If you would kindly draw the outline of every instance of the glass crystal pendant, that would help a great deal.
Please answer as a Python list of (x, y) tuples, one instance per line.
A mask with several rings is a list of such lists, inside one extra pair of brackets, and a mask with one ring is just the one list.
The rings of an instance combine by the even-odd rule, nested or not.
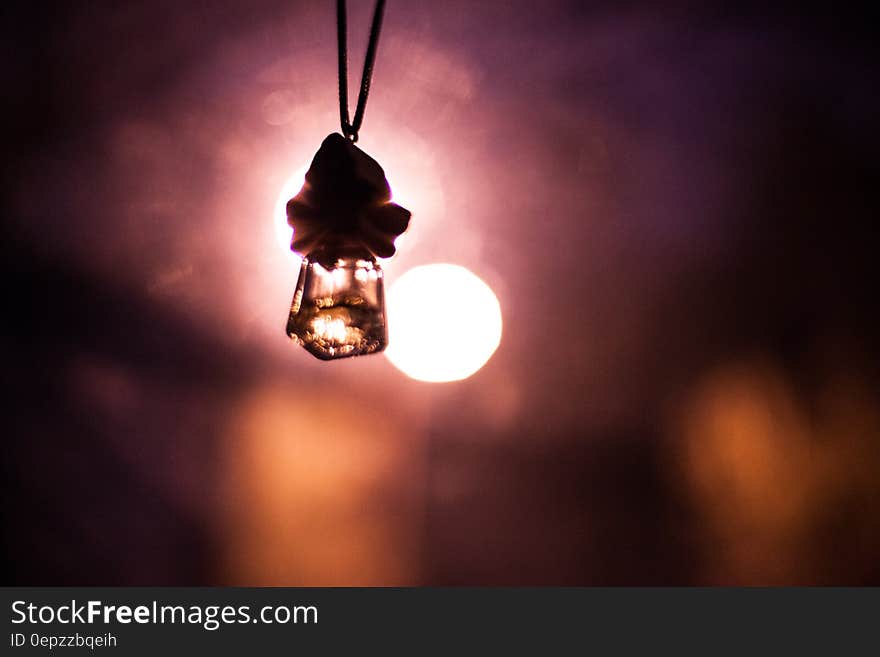
[(305, 254), (287, 323), (286, 333), (316, 358), (327, 360), (381, 352), (387, 344), (383, 273), (376, 259), (391, 257), (395, 252), (394, 239), (406, 230), (411, 216), (409, 211), (391, 201), (391, 191), (381, 166), (342, 135), (332, 134), (325, 139), (311, 164), (302, 189), (287, 205), (288, 222), (294, 230), (291, 250)]
[(304, 257), (287, 324), (287, 334), (317, 358), (324, 360), (375, 353), (383, 350), (387, 344), (384, 298), (383, 271), (370, 252), (356, 247), (338, 248), (324, 247)]

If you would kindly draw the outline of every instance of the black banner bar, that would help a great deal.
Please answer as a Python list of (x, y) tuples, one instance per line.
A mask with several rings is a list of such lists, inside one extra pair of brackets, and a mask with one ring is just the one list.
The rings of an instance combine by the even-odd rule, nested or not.
[(448, 589), (248, 588), (2, 588), (5, 623), (2, 654), (66, 654), (70, 651), (114, 655), (199, 654), (259, 654), (263, 652), (326, 654), (385, 651), (419, 654), (426, 649), (470, 653), (474, 648), (546, 654), (608, 650), (643, 653), (661, 648), (703, 653), (721, 648), (765, 652), (779, 649), (789, 654), (797, 648), (824, 649), (837, 653), (848, 648), (877, 646), (876, 633), (871, 628), (880, 604), (880, 589), (729, 589), (541, 588)]

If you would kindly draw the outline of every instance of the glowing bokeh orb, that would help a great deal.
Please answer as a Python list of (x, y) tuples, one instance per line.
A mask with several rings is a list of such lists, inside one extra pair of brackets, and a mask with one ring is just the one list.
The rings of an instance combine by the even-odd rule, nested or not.
[(279, 193), (273, 209), (273, 221), (275, 237), (280, 247), (291, 256), (300, 257), (290, 250), (292, 235), (292, 229), (287, 222), (286, 207), (289, 200), (299, 192), (303, 185), (309, 166), (308, 163), (296, 171), (288, 178)]
[(412, 269), (396, 280), (387, 293), (387, 308), (389, 332), (389, 345), (385, 353), (391, 363), (409, 377), (425, 382), (446, 382), (464, 379), (474, 374), (488, 361), (500, 343), (502, 331), (502, 318), (498, 299), (490, 287), (466, 268), (450, 264), (430, 264)]

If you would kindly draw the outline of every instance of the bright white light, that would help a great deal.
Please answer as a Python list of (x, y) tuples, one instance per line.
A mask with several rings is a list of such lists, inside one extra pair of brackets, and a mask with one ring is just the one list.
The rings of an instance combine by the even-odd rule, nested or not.
[(413, 379), (431, 382), (444, 382), (465, 379), (479, 370), (489, 359), (499, 345), (502, 331), (502, 318), (498, 299), (488, 285), (464, 267), (448, 264), (432, 264), (414, 268), (395, 281), (388, 291), (387, 302), (389, 345), (385, 353), (392, 364)]
[(290, 249), (292, 234), (292, 228), (287, 224), (286, 208), (287, 202), (301, 190), (309, 165), (307, 164), (296, 171), (289, 177), (280, 191), (273, 210), (273, 218), (274, 230), (277, 242), (283, 250), (292, 256), (296, 255)]

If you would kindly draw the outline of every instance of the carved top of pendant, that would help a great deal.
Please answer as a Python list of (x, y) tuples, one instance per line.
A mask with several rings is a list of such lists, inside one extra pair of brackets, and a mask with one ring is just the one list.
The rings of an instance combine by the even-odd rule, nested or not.
[(303, 189), (287, 203), (288, 222), (294, 230), (291, 250), (306, 254), (328, 244), (341, 243), (362, 246), (378, 257), (388, 258), (395, 253), (394, 239), (406, 230), (411, 215), (409, 211), (390, 201), (391, 191), (383, 170), (377, 162), (340, 134), (334, 133), (325, 138), (314, 158), (306, 175)]

